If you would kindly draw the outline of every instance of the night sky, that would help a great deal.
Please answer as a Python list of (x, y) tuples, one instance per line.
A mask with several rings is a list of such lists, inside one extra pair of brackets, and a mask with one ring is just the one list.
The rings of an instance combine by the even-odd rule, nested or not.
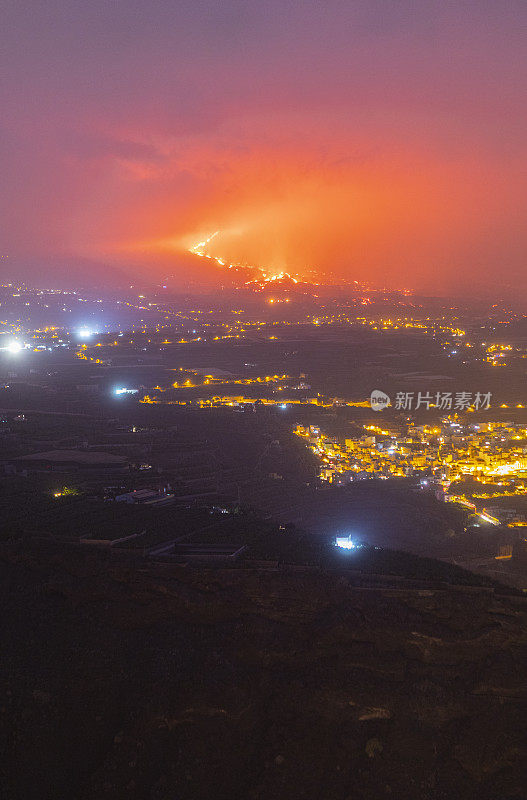
[(1, 13), (1, 266), (4, 277), (41, 281), (67, 273), (70, 283), (105, 264), (156, 279), (170, 272), (181, 276), (194, 269), (197, 282), (220, 269), (185, 252), (187, 248), (219, 229), (209, 252), (217, 256), (301, 273), (315, 267), (334, 280), (356, 278), (438, 292), (515, 287), (527, 297), (526, 153), (527, 3), (508, 1), (332, 2), (266, 0), (85, 2), (4, 0)]

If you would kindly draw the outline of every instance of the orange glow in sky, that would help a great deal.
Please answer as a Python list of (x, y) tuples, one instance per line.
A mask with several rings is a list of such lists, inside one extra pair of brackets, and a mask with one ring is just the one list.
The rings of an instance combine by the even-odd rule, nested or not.
[[(526, 122), (527, 53), (522, 33), (527, 22), (527, 8), (521, 4), (446, 3), (372, 0), (284, 3), (277, 0), (180, 3), (127, 0), (122, 9), (105, 2), (36, 4), (9, 2), (4, 21), (2, 209), (2, 248), (22, 278), (53, 276), (56, 264), (65, 264), (68, 279), (99, 272), (105, 278), (114, 269), (150, 280), (170, 275), (180, 286), (221, 284), (227, 263), (254, 264), (272, 275), (321, 276), (324, 281), (361, 280), (437, 293), (497, 287), (527, 293)], [(188, 250), (218, 230), (200, 257)]]

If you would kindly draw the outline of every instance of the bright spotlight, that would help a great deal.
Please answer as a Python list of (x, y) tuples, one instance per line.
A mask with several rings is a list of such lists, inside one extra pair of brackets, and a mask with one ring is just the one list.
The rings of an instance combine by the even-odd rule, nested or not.
[(78, 332), (79, 337), (83, 339), (89, 338), (91, 335), (91, 331), (87, 328), (81, 328)]
[(352, 541), (350, 536), (345, 537), (336, 537), (335, 545), (340, 548), (349, 550), (350, 549), (354, 549), (356, 546), (354, 542)]
[(19, 353), (22, 349), (22, 345), (17, 340), (13, 340), (13, 341), (8, 344), (10, 345), (7, 345), (7, 350), (11, 353), (15, 354)]

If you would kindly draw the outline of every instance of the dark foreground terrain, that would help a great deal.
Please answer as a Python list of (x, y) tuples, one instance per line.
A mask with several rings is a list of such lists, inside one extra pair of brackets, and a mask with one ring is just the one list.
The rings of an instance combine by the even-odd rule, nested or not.
[(2, 597), (2, 638), (0, 703), (2, 768), (0, 795), (11, 800), (115, 800), (290, 799), (345, 800), (389, 798), (502, 800), (525, 797), (527, 662), (526, 600), (484, 588), (465, 587), (429, 588), (359, 588), (343, 571), (227, 569), (192, 569), (176, 565), (137, 565), (79, 549), (50, 552), (29, 548), (8, 548), (0, 554)]

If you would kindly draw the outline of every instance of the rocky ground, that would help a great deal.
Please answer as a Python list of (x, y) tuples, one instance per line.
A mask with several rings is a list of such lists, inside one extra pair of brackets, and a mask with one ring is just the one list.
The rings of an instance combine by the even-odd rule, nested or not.
[(504, 596), (485, 589), (368, 589), (355, 587), (343, 573), (294, 570), (193, 570), (180, 566), (145, 566), (79, 550), (51, 552), (19, 546), (1, 552), (2, 632), (0, 703), (2, 768), (0, 795), (10, 800), (212, 800), (270, 800), (447, 799), (502, 800), (526, 797), (527, 600)]

